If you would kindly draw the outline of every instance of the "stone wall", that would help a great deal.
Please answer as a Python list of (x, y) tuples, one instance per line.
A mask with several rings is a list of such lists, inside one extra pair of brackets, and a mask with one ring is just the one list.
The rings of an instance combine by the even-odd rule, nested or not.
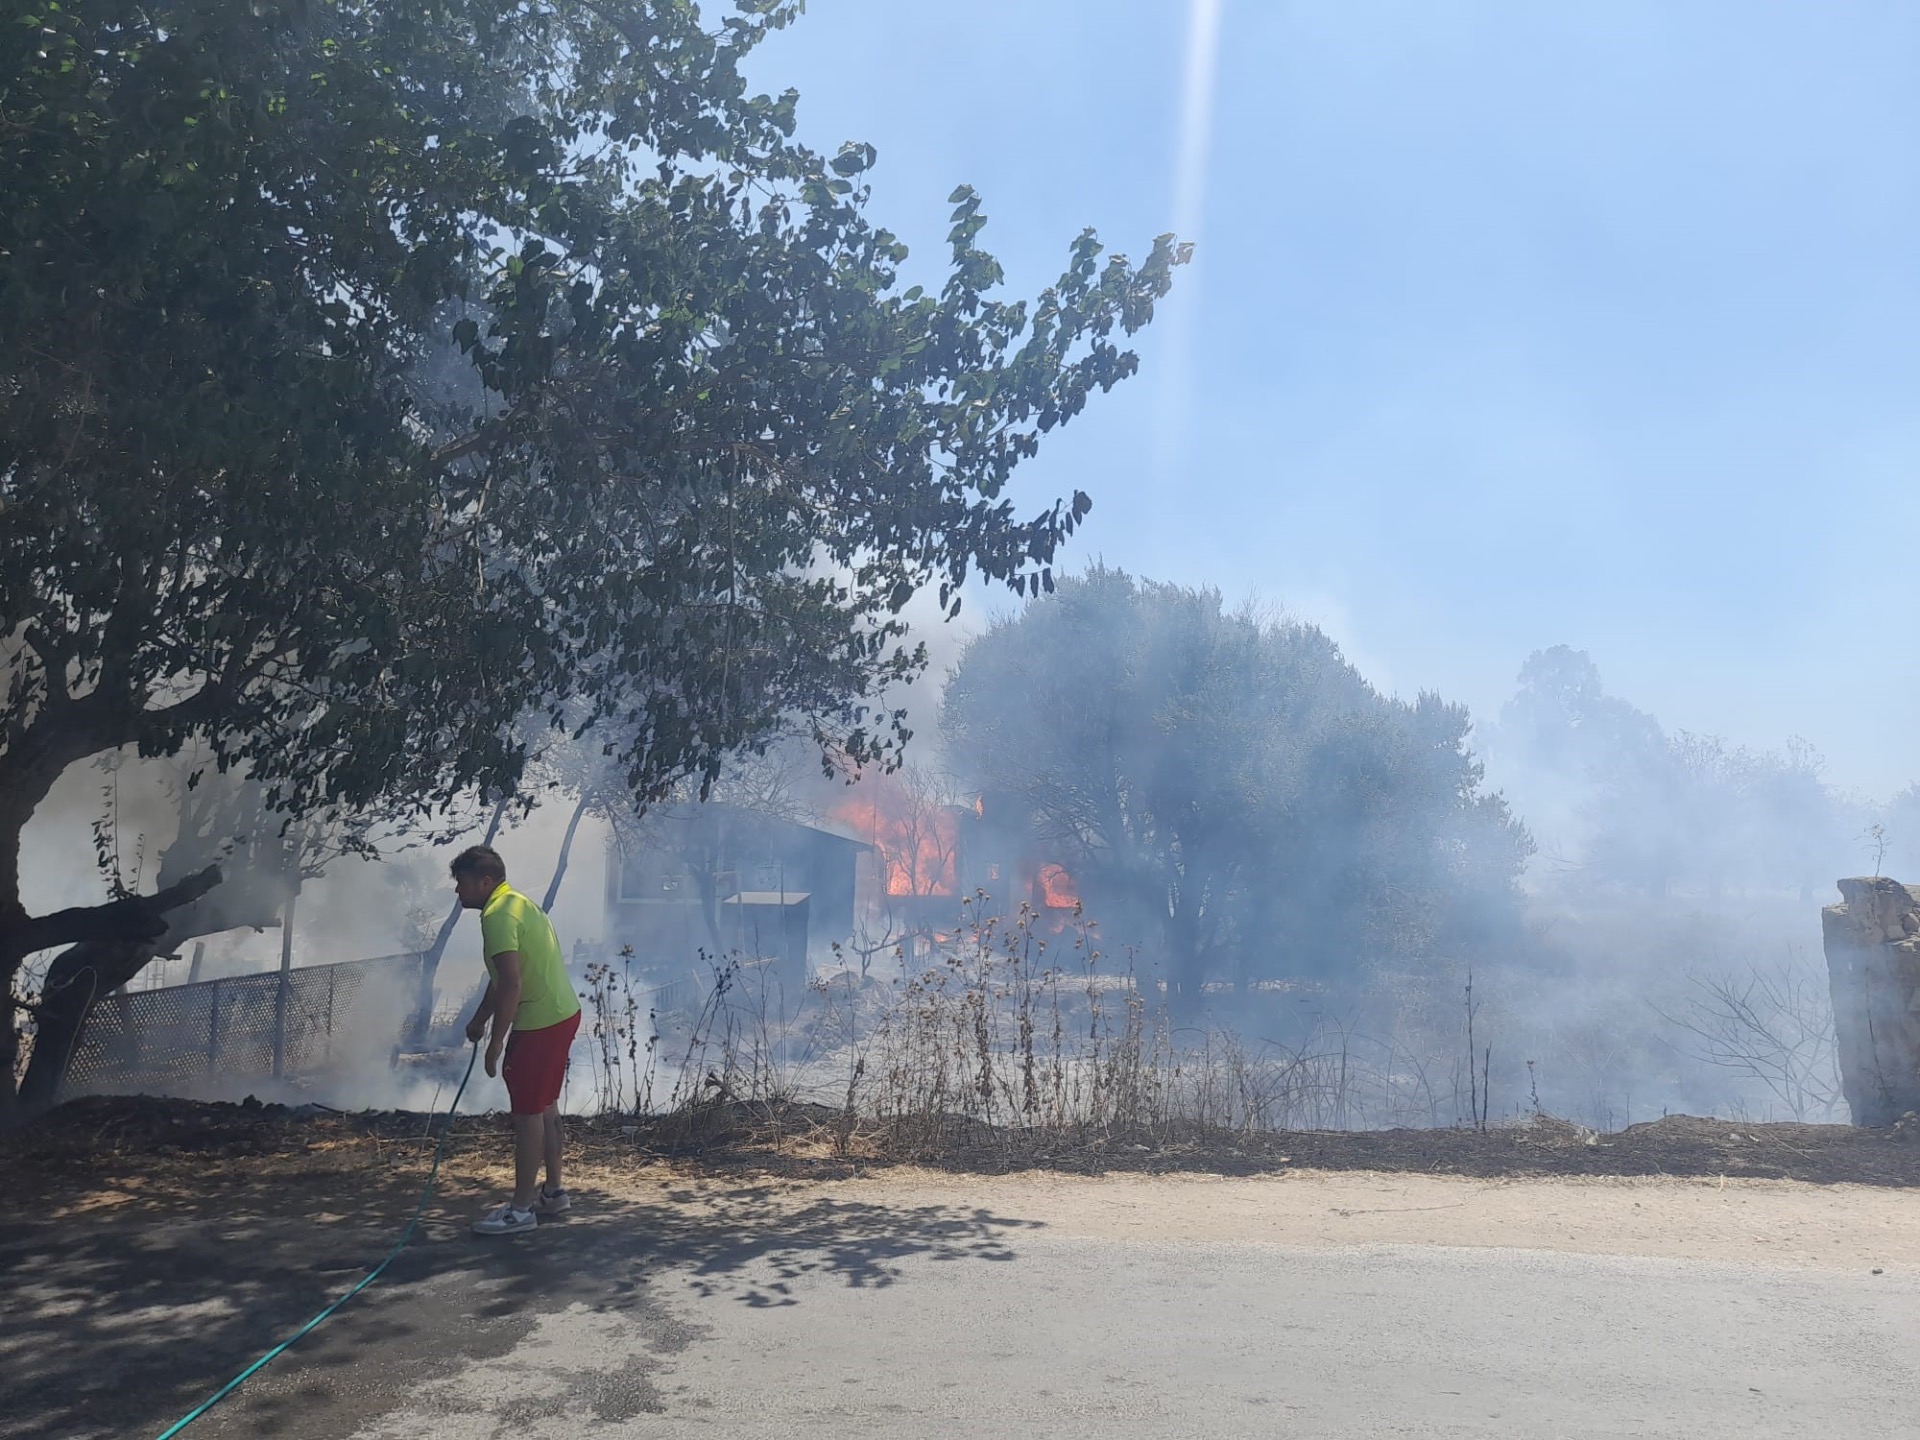
[(1920, 1111), (1920, 889), (1881, 877), (1837, 880), (1844, 903), (1823, 910), (1823, 933), (1835, 1022), (1837, 1056), (1844, 1093), (1856, 1126), (1889, 1127), (1909, 1112)]

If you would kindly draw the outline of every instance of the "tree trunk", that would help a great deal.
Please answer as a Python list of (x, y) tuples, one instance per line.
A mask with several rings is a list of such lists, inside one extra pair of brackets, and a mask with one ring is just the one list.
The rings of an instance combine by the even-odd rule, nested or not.
[(583, 792), (573, 811), (563, 837), (555, 868), (546, 891), (542, 907), (550, 916), (557, 899), (569, 862), (570, 852), (577, 830), (589, 803), (589, 796)]
[[(59, 998), (55, 1014), (59, 1024), (66, 1025), (66, 1007), (79, 1005), (67, 1047), (70, 1051), (95, 999), (138, 973), (170, 932), (169, 912), (194, 904), (221, 882), (220, 867), (212, 865), (150, 896), (130, 896), (93, 907), (76, 907), (46, 916), (0, 921), (0, 1118), (10, 1119), (23, 1098), (14, 1094), (19, 1045), (12, 981), (29, 955), (67, 943), (73, 947), (55, 961), (42, 988), (44, 997), (66, 967), (75, 974), (85, 974), (90, 964), (99, 978), (93, 989)], [(104, 977), (120, 968), (98, 957), (124, 949), (129, 954), (144, 951), (144, 956), (129, 971), (108, 983)], [(57, 1050), (42, 1058), (48, 1015), (43, 1008), (36, 1026), (36, 1048), (29, 1070), (38, 1065), (44, 1075)], [(69, 1055), (61, 1054), (54, 1074), (38, 1082), (56, 1090)]]
[[(158, 936), (136, 941), (109, 938), (78, 943), (55, 960), (43, 985), (34, 1051), (20, 1088), (19, 1107), (28, 1114), (54, 1103), (97, 1001), (134, 979), (157, 954), (169, 952), (189, 939), (242, 927), (264, 928), (284, 906), (288, 913), (301, 881), (296, 864), (243, 870), (223, 884), (217, 867), (203, 871), (146, 899), (148, 904), (168, 903)], [(194, 979), (205, 947), (196, 945)]]
[[(139, 703), (103, 689), (76, 701), (66, 694), (57, 657), (45, 657), (49, 690), (46, 702), (31, 722), (7, 728), (0, 753), (0, 1118), (13, 1106), (19, 1046), (13, 983), (22, 964), (35, 952), (94, 938), (143, 938), (127, 931), (136, 917), (122, 900), (109, 906), (64, 911), (50, 917), (30, 917), (21, 899), (19, 865), (24, 828), (68, 767), (125, 739), (128, 717), (138, 714)], [(109, 911), (118, 928), (98, 929), (99, 911)]]
[(1196, 923), (1179, 896), (1170, 905), (1164, 929), (1168, 966), (1168, 1001), (1170, 1011), (1179, 1018), (1191, 1018), (1200, 1009), (1205, 972), (1205, 958)]
[(16, 1103), (15, 1087), (18, 1075), (20, 1046), (18, 1009), (11, 980), (20, 962), (16, 961), (9, 965), (0, 965), (4, 978), (0, 980), (0, 1123), (10, 1118)]
[(713, 947), (712, 961), (718, 964), (719, 957), (725, 953), (726, 947), (718, 921), (718, 883), (712, 863), (703, 861), (688, 865), (689, 872), (695, 883), (701, 914)]
[[(457, 899), (450, 909), (432, 944), (423, 957), (413, 1013), (406, 1031), (406, 1044), (417, 1045), (424, 1041), (431, 1023), (434, 989), (438, 966), (462, 913), (462, 907)], [(496, 805), (482, 843), (491, 846), (501, 827), (510, 801), (504, 798)]]
[(0, 918), (0, 965), (11, 962), (8, 978), (29, 955), (49, 949), (98, 941), (147, 941), (160, 939), (169, 930), (168, 912), (195, 902), (221, 882), (221, 868), (211, 866), (155, 894), (129, 896), (94, 906), (71, 908), (40, 917), (25, 917), (11, 922)]
[(687, 821), (678, 850), (682, 865), (694, 882), (702, 916), (713, 947), (710, 963), (718, 963), (727, 949), (718, 918), (720, 867), (725, 857), (723, 840), (716, 818), (703, 807), (697, 807)]
[(278, 983), (276, 991), (272, 1076), (277, 1080), (284, 1078), (285, 1065), (286, 1016), (290, 972), (292, 963), (297, 897), (289, 896), (282, 914), (281, 950)]
[(19, 1090), (18, 1107), (24, 1117), (44, 1110), (56, 1102), (68, 1066), (84, 1033), (86, 1022), (96, 1002), (132, 979), (156, 954), (153, 942), (90, 941), (68, 948), (52, 964), (42, 988), (34, 1048)]

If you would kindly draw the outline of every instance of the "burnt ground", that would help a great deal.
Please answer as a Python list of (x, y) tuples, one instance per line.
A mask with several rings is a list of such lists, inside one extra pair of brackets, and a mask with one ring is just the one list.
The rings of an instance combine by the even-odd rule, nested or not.
[[(1600, 1176), (1746, 1178), (1907, 1188), (1920, 1184), (1920, 1125), (1884, 1131), (1672, 1117), (1603, 1137), (1551, 1119), (1491, 1130), (1023, 1136), (957, 1122), (918, 1135), (843, 1134), (832, 1109), (728, 1105), (666, 1121), (575, 1120), (573, 1187), (592, 1197), (585, 1216), (537, 1247), (473, 1244), (466, 1221), (498, 1196), (506, 1147), (505, 1116), (457, 1116), (448, 1133), (447, 1162), (415, 1243), (356, 1307), (353, 1324), (328, 1325), (193, 1430), (195, 1437), (346, 1435), (469, 1366), (508, 1354), (569, 1308), (627, 1317), (646, 1345), (590, 1397), (593, 1416), (650, 1415), (666, 1404), (655, 1385), (688, 1340), (649, 1277), (673, 1266), (755, 1308), (791, 1304), (788, 1286), (826, 1274), (853, 1288), (880, 1287), (915, 1258), (1006, 1260), (1008, 1239), (1032, 1223), (965, 1200), (905, 1204), (822, 1198), (797, 1211), (776, 1198), (794, 1182), (941, 1170), (960, 1176), (1028, 1171), (1152, 1175), (1351, 1171), (1498, 1179)], [(0, 1372), (9, 1378), (0, 1437), (152, 1435), (352, 1283), (389, 1245), (420, 1190), (438, 1131), (430, 1117), (131, 1098), (75, 1101), (0, 1139), (12, 1217), (0, 1240)], [(668, 1180), (648, 1191), (621, 1182), (643, 1172)]]
[[(733, 1104), (671, 1118), (581, 1117), (569, 1120), (569, 1153), (590, 1169), (667, 1161), (709, 1174), (834, 1178), (904, 1164), (956, 1173), (998, 1174), (1039, 1169), (1078, 1175), (1192, 1173), (1247, 1175), (1289, 1170), (1364, 1171), (1498, 1178), (1601, 1176), (1723, 1177), (1920, 1187), (1920, 1117), (1882, 1131), (1835, 1125), (1743, 1122), (1676, 1114), (1605, 1135), (1547, 1116), (1479, 1131), (1466, 1128), (1248, 1133), (1179, 1126), (1133, 1134), (999, 1130), (961, 1119), (912, 1133), (843, 1130), (838, 1113), (824, 1106)], [(409, 1112), (342, 1113), (311, 1107), (92, 1097), (65, 1104), (30, 1126), (0, 1134), (0, 1168), (39, 1202), (63, 1203), (122, 1184), (157, 1185), (187, 1177), (299, 1184), (351, 1176), (360, 1182), (416, 1184), (442, 1121)], [(508, 1130), (504, 1115), (455, 1116), (447, 1140), (450, 1167), (478, 1154), (495, 1155)]]

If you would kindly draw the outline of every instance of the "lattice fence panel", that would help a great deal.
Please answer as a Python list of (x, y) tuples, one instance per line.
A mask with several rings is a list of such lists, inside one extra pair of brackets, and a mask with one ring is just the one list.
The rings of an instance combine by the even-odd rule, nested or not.
[(201, 1081), (262, 1078), (273, 1074), (276, 1034), (284, 1024), (284, 1075), (324, 1071), (348, 1055), (347, 1037), (353, 1036), (357, 1053), (366, 1054), (369, 1037), (397, 1039), (419, 976), (422, 957), (410, 954), (244, 976), (115, 995), (98, 1004), (67, 1072), (68, 1093), (99, 1093), (146, 1086), (181, 1090)]

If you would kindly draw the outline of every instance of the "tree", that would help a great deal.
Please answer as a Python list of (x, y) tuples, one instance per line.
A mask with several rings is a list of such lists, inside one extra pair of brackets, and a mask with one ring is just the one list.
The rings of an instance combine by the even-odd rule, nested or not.
[[(1920, 784), (1910, 784), (1881, 805), (1865, 821), (1853, 852), (1874, 874), (1887, 874), (1912, 881), (1920, 870)], [(1871, 832), (1877, 826), (1878, 836)]]
[(1584, 879), (1657, 896), (1682, 888), (1717, 897), (1727, 890), (1792, 889), (1807, 901), (1849, 857), (1846, 837), (1861, 827), (1822, 779), (1823, 761), (1804, 740), (1790, 739), (1783, 752), (1757, 751), (1686, 731), (1667, 734), (1655, 718), (1607, 692), (1589, 655), (1560, 646), (1530, 656), (1520, 673), (1518, 691), (1503, 709), (1493, 742), (1503, 778), (1509, 777), (1531, 820), (1562, 844)]
[(1656, 1006), (1654, 1011), (1678, 1033), (1676, 1048), (1693, 1059), (1759, 1083), (1798, 1122), (1829, 1122), (1843, 1097), (1837, 1064), (1833, 1007), (1824, 983), (1796, 958), (1773, 966), (1749, 965), (1745, 973), (1693, 974), (1673, 1014)]
[(1093, 913), (1162, 950), (1173, 994), (1189, 1006), (1212, 975), (1351, 978), (1376, 960), (1422, 963), (1472, 942), (1512, 909), (1512, 885), (1530, 844), (1499, 798), (1480, 792), (1480, 769), (1466, 749), (1467, 714), (1428, 695), (1408, 705), (1375, 693), (1319, 629), (1247, 611), (1226, 612), (1216, 592), (1135, 580), (1122, 572), (1096, 567), (977, 637), (964, 652), (943, 700), (942, 727), (957, 764), (994, 800), (1013, 804), (1074, 875)]
[(153, 940), (183, 892), (34, 917), (18, 892), (19, 835), (67, 766), (124, 745), (151, 757), (201, 743), (213, 769), (245, 772), (278, 814), (337, 814), (398, 797), (425, 813), (475, 789), (514, 793), (528, 751), (510, 722), (530, 708), (558, 721), (572, 701), (618, 736), (625, 784), (641, 800), (715, 771), (728, 751), (797, 714), (859, 761), (894, 755), (904, 727), (866, 700), (925, 663), (898, 616), (915, 592), (935, 585), (949, 610), (969, 576), (1035, 590), (1090, 503), (1080, 494), (1021, 519), (1002, 493), (1014, 465), (1138, 363), (1119, 341), (1147, 322), (1187, 249), (1164, 236), (1137, 268), (1083, 232), (1060, 281), (1031, 304), (1000, 299), (977, 196), (955, 190), (949, 275), (937, 295), (900, 283), (905, 247), (865, 217), (867, 145), (822, 157), (792, 140), (796, 97), (748, 94), (742, 57), (799, 10), (798, 0), (744, 0), (712, 30), (687, 0), (289, 0), (241, 6), (210, 0), (25, 0), (0, 42), (0, 645), (0, 1087), (12, 1076), (11, 982), (28, 953), (81, 940)]

